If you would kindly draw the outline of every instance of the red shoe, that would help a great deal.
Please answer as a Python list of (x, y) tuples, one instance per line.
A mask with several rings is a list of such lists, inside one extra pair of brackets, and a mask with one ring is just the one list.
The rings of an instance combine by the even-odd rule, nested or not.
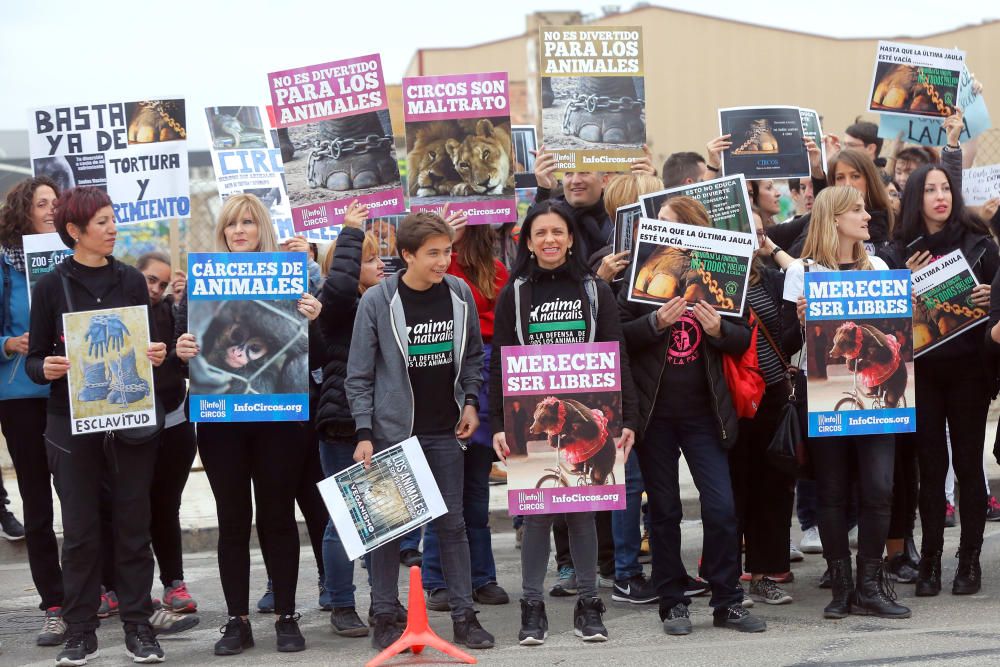
[(174, 580), (171, 585), (164, 588), (163, 606), (172, 611), (179, 613), (193, 613), (197, 611), (197, 601), (188, 593), (185, 582), (178, 580)]
[(956, 511), (954, 506), (950, 503), (946, 502), (945, 518), (944, 523), (945, 527), (955, 527), (957, 522), (956, 519)]
[(98, 618), (107, 618), (113, 614), (117, 614), (119, 609), (119, 603), (115, 592), (106, 590), (102, 585), (99, 608), (97, 614)]
[(988, 499), (986, 521), (1000, 521), (1000, 503), (994, 495), (990, 495)]

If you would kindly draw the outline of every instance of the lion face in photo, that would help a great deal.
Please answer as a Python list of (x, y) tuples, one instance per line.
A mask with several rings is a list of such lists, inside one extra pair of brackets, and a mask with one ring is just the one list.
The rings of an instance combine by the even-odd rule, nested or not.
[(461, 135), (459, 129), (453, 122), (435, 121), (418, 126), (413, 137), (413, 146), (408, 155), (408, 188), (411, 195), (423, 197), (450, 194), (453, 187), (458, 184), (461, 180), (453, 165), (445, 145), (447, 140), (456, 138)]
[(502, 194), (506, 188), (513, 189), (513, 162), (511, 158), (511, 140), (508, 131), (500, 126), (494, 126), (489, 119), (481, 119), (476, 123), (475, 133), (467, 136), (460, 142), (456, 139), (451, 139), (446, 142), (447, 151), (462, 181), (452, 191), (452, 195), (491, 194)]

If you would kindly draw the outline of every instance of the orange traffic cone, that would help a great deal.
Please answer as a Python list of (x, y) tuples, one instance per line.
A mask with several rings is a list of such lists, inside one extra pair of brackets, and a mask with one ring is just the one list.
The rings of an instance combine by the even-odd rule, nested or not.
[(420, 566), (411, 566), (410, 571), (410, 583), (408, 603), (408, 615), (407, 626), (401, 637), (372, 660), (365, 667), (375, 667), (410, 648), (413, 654), (420, 654), (427, 645), (468, 664), (477, 664), (477, 659), (442, 639), (432, 630), (429, 624), (423, 591)]

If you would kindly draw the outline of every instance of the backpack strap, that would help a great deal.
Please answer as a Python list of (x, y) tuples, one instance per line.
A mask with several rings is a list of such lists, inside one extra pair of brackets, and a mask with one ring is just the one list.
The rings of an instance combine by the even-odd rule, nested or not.
[(515, 331), (520, 345), (526, 345), (523, 334), (522, 329), (521, 302), (521, 288), (527, 281), (522, 277), (516, 278), (513, 285), (515, 314)]
[(587, 276), (584, 281), (584, 290), (589, 301), (590, 323), (588, 339), (588, 343), (593, 343), (596, 337), (596, 327), (598, 311), (598, 290), (596, 282), (593, 276)]
[(5, 332), (8, 319), (13, 322), (13, 316), (10, 309), (11, 297), (11, 289), (12, 283), (9, 263), (4, 258), (0, 258), (0, 264), (2, 264), (3, 276), (3, 301), (2, 312), (0, 312), (0, 336)]

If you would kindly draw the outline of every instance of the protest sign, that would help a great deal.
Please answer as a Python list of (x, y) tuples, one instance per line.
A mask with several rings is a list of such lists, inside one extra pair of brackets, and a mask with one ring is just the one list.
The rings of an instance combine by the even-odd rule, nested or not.
[[(925, 118), (914, 116), (901, 116), (882, 113), (879, 123), (878, 136), (887, 139), (900, 139), (904, 142), (932, 146), (943, 146), (947, 144), (947, 134), (943, 127), (943, 118)], [(962, 71), (958, 89), (958, 100), (957, 105), (963, 112), (963, 129), (959, 137), (960, 141), (964, 142), (979, 136), (992, 126), (988, 110), (983, 96), (975, 91), (973, 79), (966, 66)]]
[(374, 454), (367, 471), (360, 462), (334, 474), (317, 484), (348, 558), (353, 560), (396, 538), (422, 526), (446, 513), (447, 509), (417, 438), (411, 437), (405, 441)]
[(42, 276), (50, 272), (67, 257), (72, 255), (73, 251), (64, 245), (58, 233), (51, 233), (26, 235), (22, 237), (28, 294), (28, 302), (30, 307), (33, 289)]
[(397, 243), (398, 226), (406, 216), (401, 214), (373, 219), (369, 218), (365, 223), (365, 232), (370, 232), (375, 238), (378, 245), (379, 256), (383, 263), (385, 276), (396, 273), (405, 268), (405, 263), (400, 256)]
[(916, 299), (913, 315), (913, 354), (914, 358), (987, 321), (988, 307), (976, 306), (972, 300), (972, 291), (979, 284), (969, 264), (961, 250), (955, 250), (912, 274), (913, 289)]
[(397, 163), (380, 56), (373, 54), (355, 58), (268, 73), (275, 127), (286, 128), (291, 154), (284, 163), (294, 229), (300, 231), (341, 224), (348, 205), (355, 199), (366, 205), (373, 216), (397, 214), (405, 209), (401, 180)]
[(801, 108), (799, 110), (802, 123), (803, 137), (813, 140), (816, 145), (820, 150), (822, 167), (825, 173), (827, 167), (827, 155), (826, 146), (823, 140), (823, 134), (820, 117), (817, 111), (811, 109)]
[(508, 507), (511, 515), (538, 514), (623, 509), (625, 505), (624, 453), (617, 447), (622, 431), (620, 345), (617, 341), (596, 343), (516, 346), (505, 346), (501, 350), (505, 434), (510, 451), (507, 461), (508, 475)]
[(92, 186), (106, 190), (112, 201), (117, 224), (190, 216), (190, 201), (185, 106), (183, 98), (135, 102), (106, 102), (87, 105), (42, 107), (31, 111), (29, 123), (29, 147), (34, 175), (51, 177), (63, 192), (71, 187)]
[(965, 52), (955, 49), (945, 49), (923, 45), (915, 45), (879, 40), (877, 50), (868, 109), (883, 114), (937, 118), (942, 118), (952, 115), (958, 99), (959, 82), (965, 65)]
[(807, 302), (806, 321), (808, 436), (817, 437), (915, 432), (915, 378), (913, 370), (911, 289), (910, 271), (871, 270), (867, 271), (810, 271), (805, 273), (804, 289)]
[(719, 109), (720, 135), (731, 135), (732, 146), (722, 152), (722, 173), (726, 175), (743, 174), (747, 180), (794, 178), (809, 178), (811, 173), (808, 154), (803, 141), (804, 134), (800, 108), (787, 106), (771, 106), (767, 107), (736, 107)]
[(751, 203), (743, 174), (737, 174), (716, 179), (679, 186), (640, 196), (639, 201), (642, 207), (644, 217), (655, 219), (660, 217), (663, 208), (670, 198), (677, 196), (686, 196), (697, 200), (706, 210), (714, 228), (751, 233), (754, 247), (758, 246), (752, 214)]
[(532, 125), (512, 125), (513, 154), (515, 165), (515, 189), (537, 188), (537, 180), (534, 173), (534, 167), (538, 146), (536, 128)]
[(506, 71), (476, 74), (412, 77), (402, 79), (407, 159), (408, 188), (411, 211), (437, 211), (449, 203), (451, 212), (462, 211), (468, 218), (468, 224), (502, 223), (517, 220), (514, 196), (516, 167), (511, 136), (508, 78)]
[(982, 206), (991, 199), (1000, 197), (1000, 165), (987, 165), (989, 166), (977, 167), (963, 170), (962, 191), (964, 202), (967, 206)]
[[(638, 232), (639, 221), (642, 216), (642, 209), (641, 204), (637, 203), (620, 207), (616, 210), (611, 255), (627, 251), (631, 251), (634, 240)], [(626, 271), (621, 271), (613, 278), (613, 282), (619, 282), (624, 279)]]
[(305, 253), (234, 252), (230, 253), (190, 253), (187, 289), (189, 328), (200, 346), (200, 353), (189, 361), (191, 419), (196, 422), (247, 421), (299, 421), (308, 419), (308, 320), (297, 311), (297, 301), (309, 289)]
[(62, 314), (65, 348), (71, 366), (67, 375), (70, 403), (71, 431), (73, 435), (152, 426), (156, 421), (152, 365), (146, 354), (150, 343), (148, 311), (146, 306), (125, 307)]
[(628, 278), (629, 300), (659, 306), (680, 295), (691, 305), (703, 299), (723, 316), (741, 317), (746, 293), (750, 262), (754, 251), (752, 235), (744, 232), (722, 230), (680, 223), (641, 218), (637, 235), (634, 240)]
[(542, 117), (542, 142), (548, 150), (556, 152), (558, 171), (629, 171), (631, 163), (644, 156), (642, 146), (646, 141), (646, 124), (642, 27), (542, 26), (539, 34)]

